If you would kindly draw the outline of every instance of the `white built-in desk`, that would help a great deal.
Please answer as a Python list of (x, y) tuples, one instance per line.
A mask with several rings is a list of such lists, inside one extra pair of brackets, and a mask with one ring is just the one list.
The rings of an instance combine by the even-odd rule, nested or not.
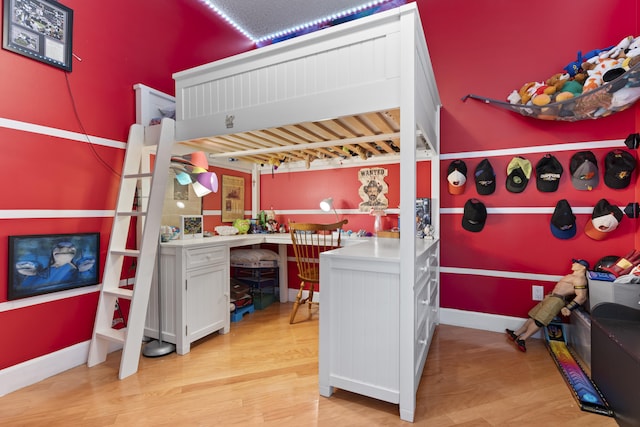
[[(335, 387), (400, 405), (401, 419), (413, 421), (416, 393), (434, 330), (439, 321), (439, 288), (438, 241), (417, 239), (415, 272), (400, 272), (400, 239), (377, 238), (364, 243), (325, 252), (320, 255), (319, 391), (322, 396), (330, 397)], [(400, 274), (413, 274), (412, 289), (406, 290), (414, 297), (403, 307), (400, 285)], [(404, 323), (413, 326), (405, 330), (399, 326)]]
[[(214, 332), (227, 333), (230, 327), (230, 261), (229, 254), (230, 248), (244, 246), (257, 245), (263, 243), (278, 244), (280, 279), (280, 302), (288, 302), (287, 245), (292, 245), (290, 233), (276, 234), (254, 234), (227, 236), (218, 236), (170, 241), (159, 245), (160, 257), (162, 304), (162, 340), (176, 345), (177, 354), (189, 353), (191, 343)], [(144, 334), (149, 337), (158, 339), (158, 294), (157, 277), (154, 275), (148, 307)], [(343, 238), (343, 244), (348, 245), (363, 241), (353, 238)]]

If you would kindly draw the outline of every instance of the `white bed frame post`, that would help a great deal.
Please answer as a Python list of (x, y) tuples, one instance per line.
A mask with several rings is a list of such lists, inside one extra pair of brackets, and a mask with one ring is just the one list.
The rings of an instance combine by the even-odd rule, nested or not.
[(260, 166), (256, 164), (253, 167), (251, 174), (252, 184), (252, 201), (251, 218), (257, 218), (258, 216), (260, 205), (260, 178), (261, 180)]
[[(419, 14), (415, 7), (400, 8), (400, 71), (400, 137), (401, 141), (400, 164), (400, 227), (402, 231), (400, 238), (400, 318), (399, 322), (400, 334), (399, 341), (400, 349), (399, 402), (401, 419), (413, 422), (416, 406), (416, 394), (426, 359), (418, 359), (417, 346), (421, 345), (416, 326), (417, 320), (415, 286), (419, 269), (425, 267), (417, 264), (415, 217), (415, 204), (417, 196), (416, 169), (417, 149), (427, 148), (431, 159), (431, 196), (432, 224), (436, 230), (434, 238), (439, 240), (439, 201), (440, 197), (439, 126), (440, 101)], [(434, 324), (439, 323), (439, 316), (435, 315)], [(436, 257), (439, 261), (439, 249), (436, 249)], [(439, 278), (439, 265), (436, 273)], [(429, 333), (429, 342), (433, 333)]]
[(416, 246), (415, 214), (416, 184), (416, 155), (415, 142), (416, 138), (415, 75), (415, 31), (416, 27), (415, 14), (406, 11), (400, 15), (400, 47), (400, 68), (401, 72), (400, 83), (400, 138), (401, 142), (400, 161), (400, 227), (402, 231), (400, 235), (400, 316), (399, 320), (400, 332), (399, 342), (400, 346), (399, 362), (400, 418), (413, 423), (416, 402), (414, 391), (417, 387), (414, 374), (415, 358), (415, 338), (413, 334), (415, 321), (414, 293)]

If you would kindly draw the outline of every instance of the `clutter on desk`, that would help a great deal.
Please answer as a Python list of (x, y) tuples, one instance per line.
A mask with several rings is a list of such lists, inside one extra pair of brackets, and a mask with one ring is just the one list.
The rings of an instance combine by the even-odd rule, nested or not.
[(214, 229), (218, 235), (225, 236), (234, 235), (238, 233), (239, 231), (236, 227), (232, 226), (216, 226)]
[(172, 226), (166, 225), (162, 225), (160, 229), (160, 236), (161, 242), (167, 242), (171, 240), (175, 240), (179, 238), (180, 236), (180, 228)]
[(235, 219), (233, 223), (233, 227), (237, 229), (239, 234), (247, 234), (250, 230), (250, 220), (246, 219)]
[(279, 223), (274, 209), (272, 207), (269, 211), (262, 210), (260, 211), (257, 218), (253, 218), (249, 220), (249, 233), (253, 234), (272, 233), (286, 233), (287, 231), (284, 223)]

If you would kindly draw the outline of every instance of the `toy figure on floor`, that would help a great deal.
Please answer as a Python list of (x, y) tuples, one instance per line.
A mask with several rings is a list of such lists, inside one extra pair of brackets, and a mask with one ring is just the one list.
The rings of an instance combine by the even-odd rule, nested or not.
[[(505, 330), (509, 339), (514, 342), (521, 351), (526, 352), (525, 340), (545, 326), (546, 326), (560, 313), (565, 316), (569, 316), (571, 312), (577, 309), (586, 301), (588, 296), (586, 272), (589, 267), (589, 263), (584, 260), (580, 260), (572, 259), (572, 273), (565, 276), (559, 280), (551, 293), (547, 295), (544, 299), (529, 311), (529, 317), (521, 327), (515, 331), (508, 329)], [(570, 296), (575, 296), (569, 303), (565, 302)]]

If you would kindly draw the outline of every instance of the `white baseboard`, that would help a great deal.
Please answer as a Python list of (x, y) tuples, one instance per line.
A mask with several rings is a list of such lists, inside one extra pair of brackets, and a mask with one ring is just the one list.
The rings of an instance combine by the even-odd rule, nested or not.
[[(45, 379), (81, 365), (87, 364), (90, 341), (86, 341), (43, 356), (0, 370), (0, 397), (25, 387), (32, 385)], [(117, 344), (113, 343), (109, 345), (109, 353), (123, 348)]]
[[(497, 332), (503, 333), (506, 327), (514, 330), (519, 328), (527, 319), (523, 318), (485, 313), (466, 311), (463, 310), (440, 308), (440, 324)], [(540, 331), (531, 336), (533, 338), (542, 338), (542, 332)]]
[(89, 340), (40, 357), (0, 370), (0, 397), (24, 387), (34, 384), (47, 378), (88, 362)]

